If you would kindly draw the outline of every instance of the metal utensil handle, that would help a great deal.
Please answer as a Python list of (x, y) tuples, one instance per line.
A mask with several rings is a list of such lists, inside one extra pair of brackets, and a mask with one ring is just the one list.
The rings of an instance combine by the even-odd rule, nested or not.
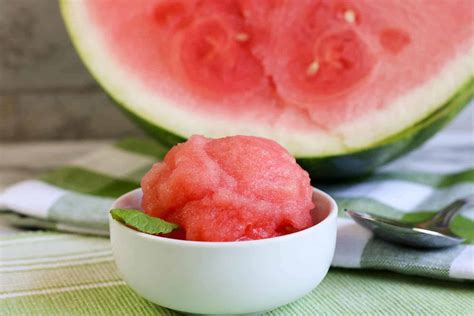
[(431, 222), (435, 225), (439, 227), (448, 227), (450, 222), (454, 217), (461, 209), (464, 205), (474, 203), (474, 194), (460, 199), (453, 202), (447, 206), (439, 212), (432, 218)]
[(468, 196), (460, 199), (461, 200), (465, 202), (465, 204), (474, 204), (474, 194), (472, 194)]

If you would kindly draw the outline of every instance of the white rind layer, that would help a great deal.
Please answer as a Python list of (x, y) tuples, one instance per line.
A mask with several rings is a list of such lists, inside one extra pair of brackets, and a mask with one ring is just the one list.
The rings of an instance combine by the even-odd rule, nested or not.
[(382, 109), (372, 112), (370, 116), (343, 125), (337, 128), (335, 132), (339, 133), (348, 147), (354, 149), (365, 148), (372, 144), (379, 142), (413, 125), (429, 115), (439, 108), (455, 94), (468, 80), (474, 76), (474, 45), (471, 46), (467, 53), (453, 60), (449, 63), (432, 79), (396, 99), (394, 102)]
[(84, 23), (90, 19), (83, 1), (62, 1), (61, 4), (63, 15), (75, 46), (90, 71), (103, 87), (114, 99), (128, 110), (141, 118), (174, 134), (187, 138), (194, 134), (201, 134), (210, 137), (220, 137), (239, 134), (260, 136), (275, 139), (297, 157), (320, 157), (347, 153), (364, 149), (395, 135), (420, 121), (438, 109), (456, 93), (474, 74), (474, 42), (467, 52), (451, 61), (431, 80), (401, 96), (383, 109), (376, 111), (359, 119), (348, 122), (330, 131), (316, 128), (310, 131), (296, 131), (277, 124), (270, 125), (256, 124), (254, 120), (241, 119), (237, 124), (233, 117), (228, 120), (204, 115), (200, 116), (184, 108), (180, 108), (171, 100), (166, 99), (147, 88), (138, 80), (125, 71), (104, 45), (105, 41), (92, 23)]

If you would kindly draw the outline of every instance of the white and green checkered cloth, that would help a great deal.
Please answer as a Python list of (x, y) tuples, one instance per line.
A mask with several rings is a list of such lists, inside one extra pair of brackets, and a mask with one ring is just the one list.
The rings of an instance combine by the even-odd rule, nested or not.
[[(108, 239), (83, 235), (41, 231), (18, 234), (0, 238), (0, 316), (34, 315), (57, 316), (69, 315), (169, 315), (178, 316), (179, 314), (148, 302), (136, 294), (125, 284), (116, 271)], [(430, 279), (391, 273), (384, 271), (365, 271), (333, 268), (319, 286), (307, 296), (295, 302), (265, 314), (265, 316), (366, 315), (472, 315), (474, 300), (472, 283)]]
[[(140, 139), (127, 139), (80, 158), (68, 165), (36, 180), (23, 181), (8, 188), (0, 194), (0, 209), (5, 209), (0, 214), (18, 226), (97, 235), (108, 235), (108, 209), (115, 198), (139, 186), (140, 178), (155, 161), (163, 157), (168, 149), (152, 141)], [(335, 197), (341, 210), (348, 208), (370, 212), (401, 220), (414, 221), (430, 217), (432, 213), (459, 198), (474, 193), (474, 136), (470, 133), (439, 135), (421, 149), (383, 168), (376, 174), (360, 182), (320, 187)], [(429, 251), (413, 249), (388, 243), (373, 237), (370, 232), (358, 226), (341, 211), (338, 223), (338, 237), (335, 256), (332, 265), (337, 267), (387, 270), (408, 274), (437, 278), (463, 280), (474, 280), (474, 206), (469, 206), (452, 223), (452, 230), (467, 239), (466, 244), (446, 249)], [(79, 237), (58, 235), (69, 240)], [(103, 240), (99, 244), (107, 244)], [(14, 257), (20, 261), (25, 259)]]

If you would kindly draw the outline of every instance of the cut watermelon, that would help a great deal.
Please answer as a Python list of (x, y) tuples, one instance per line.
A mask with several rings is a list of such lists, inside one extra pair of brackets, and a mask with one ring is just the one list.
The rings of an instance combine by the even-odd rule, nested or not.
[(342, 177), (365, 173), (419, 145), (449, 121), (474, 96), (474, 12), (471, 0), (407, 1), (390, 0), (380, 1), (329, 0), (309, 1), (245, 1), (209, 1), (179, 0), (155, 1), (99, 0), (70, 1), (62, 0), (62, 12), (74, 43), (86, 65), (105, 90), (150, 133), (170, 145), (196, 134), (217, 137), (239, 134), (260, 136), (274, 139), (287, 148), (305, 168), (318, 177)]

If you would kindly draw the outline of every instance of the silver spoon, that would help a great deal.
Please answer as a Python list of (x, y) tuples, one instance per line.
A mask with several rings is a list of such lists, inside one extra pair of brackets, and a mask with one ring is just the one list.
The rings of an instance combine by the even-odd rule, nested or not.
[(450, 230), (449, 225), (451, 221), (458, 213), (464, 205), (474, 203), (474, 195), (472, 195), (455, 201), (435, 214), (431, 219), (421, 222), (413, 224), (409, 224), (373, 215), (352, 210), (345, 210), (358, 224), (374, 232), (375, 235), (385, 240), (405, 245), (423, 248), (437, 248), (454, 246), (464, 242), (464, 238), (457, 236)]

